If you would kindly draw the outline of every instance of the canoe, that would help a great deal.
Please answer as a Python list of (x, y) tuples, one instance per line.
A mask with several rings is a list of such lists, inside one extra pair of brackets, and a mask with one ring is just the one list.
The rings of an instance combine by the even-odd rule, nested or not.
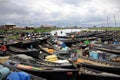
[(68, 57), (71, 56), (67, 54), (69, 54), (69, 50), (58, 50), (53, 46), (48, 46), (38, 45), (38, 46), (40, 49), (41, 50), (49, 55), (54, 54), (60, 55), (63, 56)]
[(41, 45), (45, 47), (51, 48), (55, 48), (53, 46), (54, 42), (53, 44), (50, 40), (50, 38), (46, 38), (48, 39), (40, 40), (39, 41), (39, 45)]
[(8, 46), (14, 46), (21, 45), (22, 42), (18, 40), (11, 42), (7, 41), (7, 44), (4, 45)]
[(75, 68), (72, 64), (66, 61), (66, 63), (64, 59), (64, 63), (62, 62), (60, 63), (50, 62), (38, 59), (35, 59), (29, 56), (22, 54), (17, 54), (19, 55), (14, 55), (9, 58), (9, 60), (10, 60), (24, 64), (38, 67), (43, 66), (55, 67), (68, 68), (72, 68), (70, 69)]
[[(21, 70), (11, 67), (7, 65), (4, 65), (3, 63), (1, 64), (0, 65), (3, 65), (1, 66), (5, 67), (9, 68), (11, 72), (9, 74), (13, 72), (21, 72)], [(46, 80), (46, 79), (39, 76), (39, 77), (32, 74), (28, 73), (30, 76), (31, 77), (30, 80)], [(22, 72), (23, 72), (23, 71), (22, 70)]]
[(10, 46), (9, 49), (9, 51), (11, 51), (15, 53), (16, 54), (24, 54), (34, 57), (38, 57), (39, 55), (39, 50), (37, 49), (25, 49), (16, 47)]
[(79, 58), (77, 62), (75, 63), (80, 66), (82, 65), (82, 66), (95, 69), (107, 72), (115, 73), (116, 74), (120, 74), (120, 72), (117, 71), (120, 71), (120, 64), (118, 63), (113, 63), (108, 61), (104, 61), (92, 59), (84, 57), (80, 57), (82, 58)]
[[(77, 42), (83, 41), (87, 39), (85, 38), (76, 38)], [(88, 37), (86, 38), (90, 41), (97, 39), (96, 37)]]
[(96, 32), (88, 32), (86, 33), (77, 34), (76, 36), (77, 38), (81, 38), (82, 37), (83, 38), (88, 37), (92, 37), (96, 35)]
[[(108, 52), (100, 50), (97, 50), (97, 49), (93, 47), (93, 49), (92, 47), (90, 51), (89, 52), (89, 57), (92, 58), (93, 58), (93, 56), (98, 59), (101, 60), (112, 62), (112, 63), (119, 62), (120, 58), (120, 55)], [(91, 55), (92, 53), (93, 51), (93, 55)], [(97, 56), (94, 55), (95, 53), (96, 55)], [(91, 54), (90, 55), (90, 53), (91, 53)]]
[(4, 43), (4, 45), (8, 46), (6, 47), (13, 46), (21, 45), (22, 42), (18, 40), (14, 40), (16, 41), (12, 41), (0, 42), (1, 44)]
[(0, 38), (3, 38), (1, 39), (5, 38), (5, 35), (0, 35)]
[(48, 80), (71, 80), (76, 79), (76, 78), (78, 75), (78, 70), (76, 69), (68, 69), (62, 68), (48, 67), (37, 67), (26, 65), (15, 63), (11, 62), (7, 61), (9, 62), (4, 63), (4, 65), (10, 66), (10, 67), (24, 71), (35, 75), (38, 76), (42, 77)]
[(33, 43), (37, 43), (39, 41), (37, 40), (23, 40), (22, 43), (24, 45)]
[[(115, 73), (116, 74), (120, 74), (120, 72), (118, 72), (120, 69), (120, 64), (116, 62), (107, 61), (103, 60), (94, 59), (82, 56), (79, 56), (79, 57), (76, 63), (75, 61), (74, 64), (75, 64), (79, 67), (78, 68), (82, 65), (82, 66), (95, 69), (107, 72)], [(61, 56), (59, 56), (64, 59), (66, 58)]]
[[(48, 55), (53, 55), (51, 54), (47, 53), (43, 51), (40, 51), (39, 55), (39, 59), (43, 61), (45, 61), (45, 57), (50, 56)], [(54, 55), (56, 55), (58, 59), (64, 59), (60, 57), (62, 56), (59, 56), (55, 54)]]
[(85, 67), (81, 67), (80, 70), (80, 74), (79, 79), (82, 80), (119, 80), (120, 79), (120, 75), (115, 74), (101, 71), (89, 68)]
[[(39, 49), (48, 54), (54, 54), (54, 49), (49, 47), (48, 45), (48, 48), (46, 47), (43, 48), (41, 45), (38, 45)], [(48, 49), (53, 50), (50, 52), (46, 50), (50, 50)]]
[(109, 45), (99, 45), (101, 46), (97, 45), (95, 47), (96, 49), (108, 52), (120, 55), (120, 49), (118, 49), (116, 48), (120, 46), (115, 47), (117, 46)]

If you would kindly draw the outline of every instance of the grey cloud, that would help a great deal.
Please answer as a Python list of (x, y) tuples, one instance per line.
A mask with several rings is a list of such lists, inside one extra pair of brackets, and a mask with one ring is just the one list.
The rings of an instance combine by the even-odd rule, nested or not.
[[(90, 2), (95, 0), (53, 0), (52, 1), (54, 1), (50, 3), (54, 3), (58, 7), (62, 7), (62, 9), (60, 8), (58, 9), (62, 10), (64, 9), (64, 5), (69, 5), (72, 11), (69, 12), (72, 12), (68, 15), (64, 16), (66, 18), (62, 18), (65, 12), (61, 11), (57, 11), (49, 13), (46, 13), (44, 9), (41, 9), (34, 11), (31, 10), (31, 5), (24, 2), (27, 0), (21, 0), (23, 1), (17, 0), (0, 0), (0, 24), (4, 24), (8, 22), (11, 23), (15, 23), (17, 25), (29, 25), (29, 21), (31, 21), (31, 24), (37, 26), (38, 26), (42, 24), (49, 24), (59, 26), (67, 26), (71, 25), (84, 26), (89, 26), (98, 25), (98, 26), (102, 25), (106, 25), (106, 17), (108, 16), (112, 16), (113, 14), (106, 10), (102, 12), (101, 13), (103, 14), (99, 14), (97, 13), (98, 9), (95, 7), (89, 7), (85, 15), (79, 15), (79, 12), (77, 12), (78, 7), (82, 8), (81, 7), (81, 5), (84, 6), (82, 3), (86, 3), (87, 2), (92, 3)], [(118, 13), (120, 12), (120, 5), (119, 7), (120, 0), (104, 0), (109, 3), (111, 3), (109, 4), (116, 6), (113, 8), (118, 9), (113, 13)], [(114, 24), (112, 20), (113, 20), (113, 17), (110, 17), (109, 21), (111, 24), (112, 25)], [(119, 13), (118, 15), (116, 18), (120, 18), (120, 17)], [(41, 3), (39, 4), (34, 4), (39, 6)], [(119, 24), (120, 20), (116, 22)], [(51, 0), (46, 0), (47, 1), (51, 2)], [(76, 9), (76, 11), (72, 10), (75, 9)], [(23, 16), (23, 20), (22, 22), (22, 18)], [(29, 1), (32, 2), (32, 0)], [(75, 6), (70, 6), (73, 5)], [(41, 5), (40, 7), (42, 8)], [(45, 6), (47, 6), (46, 4)], [(50, 5), (49, 7), (51, 7)], [(54, 8), (53, 6), (52, 8)], [(13, 16), (14, 14), (14, 18)], [(102, 5), (101, 6), (102, 8)]]
[(14, 13), (23, 15), (21, 14), (28, 14), (29, 13), (28, 8), (24, 6), (20, 6), (15, 4), (11, 2), (8, 2), (4, 3), (0, 3), (0, 14), (4, 14), (2, 15), (7, 14), (13, 14)]
[(63, 0), (64, 3), (76, 5), (82, 3), (83, 2), (92, 1), (90, 0)]
[(107, 1), (112, 3), (119, 4), (120, 2), (120, 0), (107, 0)]

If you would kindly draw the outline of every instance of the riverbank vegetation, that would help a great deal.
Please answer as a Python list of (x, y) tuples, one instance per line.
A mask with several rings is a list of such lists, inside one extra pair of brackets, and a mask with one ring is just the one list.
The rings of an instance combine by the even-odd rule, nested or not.
[[(56, 27), (52, 28), (48, 28), (38, 27), (40, 28), (36, 28), (29, 30), (0, 30), (0, 33), (12, 33), (19, 32), (17, 33), (22, 32), (31, 32), (29, 33), (34, 32), (38, 32), (36, 33), (40, 32), (41, 33), (46, 32), (50, 32), (54, 30), (66, 29), (64, 28)], [(100, 30), (109, 30), (107, 31), (112, 30), (120, 30), (120, 27), (90, 27), (89, 30), (97, 30), (95, 31)]]
[[(39, 32), (39, 33), (50, 32), (54, 30), (60, 30), (60, 29), (64, 29), (64, 28), (54, 27), (54, 28), (43, 28), (43, 27), (36, 28), (31, 30), (0, 30), (0, 33), (5, 34), (7, 33), (7, 34), (13, 33), (13, 34), (9, 35), (8, 39), (16, 39), (19, 38), (19, 34), (16, 33), (21, 33), (21, 32), (29, 32), (29, 33), (35, 32), (38, 33)], [(91, 30), (96, 30), (97, 32), (98, 30), (106, 30), (106, 31), (114, 30), (115, 31), (115, 30), (120, 30), (120, 27), (92, 27), (88, 29), (88, 31), (91, 31)], [(15, 33), (15, 34), (14, 34)]]
[(0, 30), (0, 33), (14, 33), (19, 32), (17, 33), (24, 32), (30, 32), (28, 33), (35, 32), (41, 32), (39, 33), (47, 32), (51, 32), (53, 30), (59, 30), (63, 28), (57, 28), (59, 27), (55, 28), (57, 27), (53, 28), (45, 28), (39, 27), (41, 28), (36, 28), (29, 30)]
[(116, 30), (120, 30), (120, 27), (91, 27), (93, 28), (89, 28), (89, 30), (109, 30), (107, 31)]

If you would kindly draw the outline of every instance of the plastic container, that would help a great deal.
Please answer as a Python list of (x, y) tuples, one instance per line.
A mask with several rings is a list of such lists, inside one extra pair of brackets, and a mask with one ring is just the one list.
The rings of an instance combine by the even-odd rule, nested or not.
[(114, 41), (114, 45), (118, 45), (120, 43), (118, 41)]
[(99, 56), (97, 52), (93, 51), (92, 51), (90, 52), (89, 53), (89, 57), (93, 58), (94, 59), (99, 59)]
[(85, 46), (86, 45), (89, 45), (90, 43), (91, 42), (87, 40), (83, 42)]

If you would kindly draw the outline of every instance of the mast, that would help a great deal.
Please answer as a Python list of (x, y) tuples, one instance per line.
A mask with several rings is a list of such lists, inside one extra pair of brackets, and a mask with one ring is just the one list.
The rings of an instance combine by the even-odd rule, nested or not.
[(31, 26), (32, 25), (32, 21), (30, 19), (29, 21), (29, 26)]
[(22, 19), (23, 27), (25, 23), (24, 22), (23, 16), (22, 15)]
[(114, 14), (114, 19), (115, 27), (117, 27), (116, 24), (116, 18)]
[(108, 16), (107, 17), (107, 25), (109, 28)]

